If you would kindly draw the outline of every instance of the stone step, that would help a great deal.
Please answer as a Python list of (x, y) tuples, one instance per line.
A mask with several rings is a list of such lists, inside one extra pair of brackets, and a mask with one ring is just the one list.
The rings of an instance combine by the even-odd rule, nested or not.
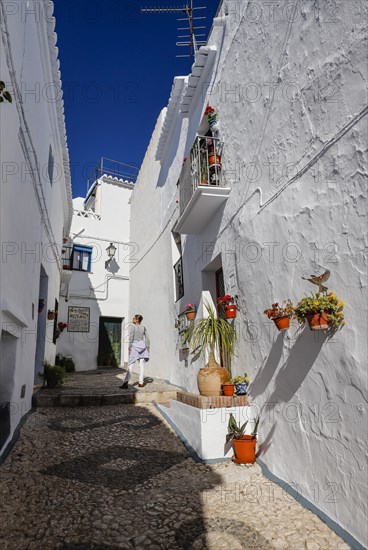
[(154, 401), (158, 403), (166, 403), (171, 399), (176, 399), (176, 391), (166, 391), (162, 392), (146, 391), (122, 390), (121, 393), (102, 393), (98, 394), (76, 393), (70, 393), (47, 389), (42, 389), (34, 394), (34, 404), (38, 407), (55, 407), (64, 406), (68, 407), (87, 406), (100, 406), (124, 404), (150, 403)]

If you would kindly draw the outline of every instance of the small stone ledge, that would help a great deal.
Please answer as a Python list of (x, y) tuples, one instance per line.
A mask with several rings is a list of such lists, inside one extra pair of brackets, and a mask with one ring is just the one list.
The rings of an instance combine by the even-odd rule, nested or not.
[(230, 407), (241, 407), (249, 405), (249, 400), (246, 395), (242, 396), (218, 396), (208, 397), (182, 391), (177, 391), (177, 401), (190, 406), (201, 409), (221, 408)]

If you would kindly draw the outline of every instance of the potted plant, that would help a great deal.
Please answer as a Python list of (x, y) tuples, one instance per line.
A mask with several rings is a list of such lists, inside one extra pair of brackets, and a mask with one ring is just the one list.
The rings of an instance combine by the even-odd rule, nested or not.
[(250, 381), (249, 377), (246, 372), (245, 374), (244, 372), (244, 376), (237, 376), (231, 379), (231, 381), (234, 385), (235, 387), (235, 391), (236, 395), (246, 395), (249, 385)]
[(199, 159), (200, 165), (200, 185), (208, 185), (208, 179), (209, 177), (207, 163), (206, 150), (202, 148), (200, 150), (200, 161)]
[(54, 388), (62, 385), (65, 381), (66, 377), (66, 373), (64, 367), (57, 365), (52, 365), (47, 361), (43, 361), (44, 373), (39, 373), (40, 377), (41, 377), (48, 388)]
[(61, 322), (60, 321), (57, 325), (57, 328), (55, 332), (55, 338), (58, 339), (63, 331), (67, 328), (67, 323)]
[(184, 312), (188, 320), (194, 320), (196, 315), (196, 309), (194, 304), (188, 303), (190, 304), (186, 304), (185, 307)]
[(206, 396), (220, 396), (222, 392), (222, 384), (226, 384), (230, 377), (228, 370), (218, 364), (215, 358), (215, 348), (226, 354), (229, 358), (234, 352), (235, 345), (237, 340), (237, 335), (233, 326), (226, 322), (226, 320), (217, 315), (215, 310), (207, 303), (204, 304), (208, 315), (206, 318), (196, 320), (188, 329), (185, 336), (185, 340), (190, 342), (191, 347), (194, 352), (198, 351), (202, 354), (209, 349), (209, 360), (205, 367), (199, 370), (197, 378), (198, 386), (201, 395)]
[(214, 133), (218, 131), (220, 127), (220, 125), (217, 119), (217, 114), (214, 108), (209, 105), (208, 105), (205, 111), (205, 117), (206, 115), (212, 132)]
[(75, 364), (71, 356), (65, 356), (60, 353), (59, 352), (56, 356), (55, 360), (55, 364), (64, 368), (67, 373), (74, 372), (75, 370)]
[(235, 301), (233, 297), (229, 295), (225, 295), (225, 296), (217, 298), (217, 307), (221, 306), (224, 308), (225, 314), (227, 319), (235, 318), (236, 317), (237, 307), (235, 303)]
[(224, 384), (222, 384), (222, 390), (224, 395), (230, 397), (234, 395), (235, 391), (235, 385), (231, 379), (228, 383)]
[(311, 330), (324, 330), (330, 328), (330, 327), (336, 329), (345, 325), (343, 310), (345, 303), (337, 298), (333, 291), (331, 291), (327, 294), (323, 294), (319, 292), (315, 293), (311, 292), (311, 296), (306, 296), (299, 301), (295, 308), (295, 314), (300, 324), (307, 320)]
[(256, 419), (254, 428), (250, 435), (244, 433), (248, 423), (248, 420), (241, 426), (236, 421), (232, 413), (230, 415), (228, 426), (228, 432), (226, 440), (227, 442), (232, 440), (235, 457), (235, 462), (242, 464), (253, 464), (256, 459), (256, 448), (257, 432), (259, 421), (259, 417)]
[(281, 306), (277, 303), (272, 304), (271, 308), (265, 310), (264, 312), (275, 324), (279, 331), (287, 330), (290, 326), (290, 320), (294, 313), (294, 309), (293, 305), (290, 300), (282, 302)]

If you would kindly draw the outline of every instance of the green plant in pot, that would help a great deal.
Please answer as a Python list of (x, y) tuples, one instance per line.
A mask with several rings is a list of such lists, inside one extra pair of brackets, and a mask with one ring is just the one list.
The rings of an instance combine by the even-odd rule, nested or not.
[(253, 464), (256, 459), (256, 447), (257, 433), (259, 422), (259, 416), (255, 421), (254, 427), (251, 434), (245, 434), (245, 431), (248, 424), (248, 419), (243, 425), (238, 424), (232, 413), (230, 416), (228, 426), (228, 433), (226, 439), (227, 443), (232, 439), (235, 456), (235, 462), (242, 464)]
[[(190, 344), (192, 352), (199, 352), (202, 356), (208, 349), (209, 353), (209, 359), (207, 365), (203, 368), (199, 370), (197, 378), (198, 386), (201, 395), (206, 396), (220, 396), (222, 392), (222, 385), (227, 383), (230, 377), (230, 373), (215, 360), (215, 349), (220, 350), (229, 360), (234, 353), (235, 345), (237, 341), (237, 336), (234, 327), (221, 317), (217, 316), (216, 311), (207, 303), (204, 304), (208, 315), (206, 318), (196, 319), (186, 332), (185, 338)], [(230, 364), (228, 360), (227, 364)]]
[(311, 296), (306, 296), (299, 301), (295, 308), (295, 314), (300, 324), (307, 320), (311, 330), (322, 330), (332, 327), (330, 328), (336, 329), (345, 325), (343, 310), (345, 303), (339, 300), (332, 290), (327, 294), (316, 292), (315, 294), (311, 292)]
[(64, 368), (67, 373), (74, 372), (75, 370), (75, 364), (71, 356), (65, 356), (60, 353), (59, 352), (56, 356), (55, 360), (55, 364)]
[(48, 388), (54, 388), (62, 385), (65, 381), (67, 376), (64, 367), (57, 365), (52, 365), (47, 361), (43, 361), (44, 372), (39, 374)]

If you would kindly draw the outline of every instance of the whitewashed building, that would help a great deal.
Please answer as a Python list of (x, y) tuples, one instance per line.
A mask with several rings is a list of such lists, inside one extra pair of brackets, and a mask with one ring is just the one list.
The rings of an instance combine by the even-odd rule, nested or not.
[[(332, 523), (356, 539), (354, 544), (367, 544), (365, 467), (367, 393), (366, 378), (367, 283), (365, 273), (366, 221), (366, 165), (367, 111), (365, 47), (366, 27), (363, 3), (357, 2), (353, 11), (348, 2), (337, 3), (333, 17), (321, 2), (271, 3), (237, 2), (222, 2), (206, 47), (199, 50), (189, 76), (175, 78), (168, 106), (160, 114), (132, 195), (131, 238), (138, 246), (137, 260), (130, 272), (130, 312), (141, 311), (151, 337), (151, 360), (146, 368), (149, 374), (166, 378), (192, 392), (198, 392), (195, 375), (204, 362), (185, 351), (175, 322), (187, 303), (195, 303), (201, 316), (204, 292), (214, 300), (225, 292), (237, 297), (239, 309), (236, 321), (239, 341), (232, 374), (248, 372), (253, 382), (251, 393), (255, 409), (262, 411), (258, 442), (259, 460), (277, 477), (291, 486)], [(345, 302), (346, 326), (331, 338), (294, 326), (286, 333), (279, 333), (262, 312), (274, 302), (289, 298), (296, 302), (315, 287), (301, 278), (326, 269), (332, 271), (327, 285)], [(214, 185), (201, 185), (196, 157), (204, 136), (210, 136), (208, 120), (204, 113), (209, 104), (217, 111), (220, 124), (219, 144), (222, 149), (222, 173)]]
[[(57, 349), (58, 353), (72, 357), (77, 371), (95, 369), (99, 366), (123, 366), (127, 359), (127, 337), (129, 305), (129, 268), (136, 252), (133, 244), (129, 243), (130, 217), (130, 198), (133, 188), (131, 167), (106, 159), (101, 159), (85, 198), (77, 198), (73, 200), (74, 211), (70, 239), (65, 243), (63, 253), (63, 268), (65, 283), (61, 289), (58, 319), (68, 325), (58, 338)], [(113, 247), (110, 253), (109, 246)]]
[(1, 47), (0, 52), (0, 78), (11, 95), (12, 103), (4, 101), (0, 103), (1, 173), (1, 240), (2, 250), (0, 295), (1, 349), (0, 371), (1, 435), (1, 450), (5, 448), (20, 420), (31, 408), (34, 383), (41, 381), (37, 373), (42, 372), (42, 360), (54, 361), (56, 348), (54, 312), (57, 308), (62, 275), (61, 250), (63, 240), (69, 233), (72, 216), (72, 205), (68, 150), (66, 140), (61, 85), (51, 2), (37, 2), (38, 13), (27, 14), (27, 9), (33, 8), (27, 2), (15, 1), (10, 3), (0, 2)]

